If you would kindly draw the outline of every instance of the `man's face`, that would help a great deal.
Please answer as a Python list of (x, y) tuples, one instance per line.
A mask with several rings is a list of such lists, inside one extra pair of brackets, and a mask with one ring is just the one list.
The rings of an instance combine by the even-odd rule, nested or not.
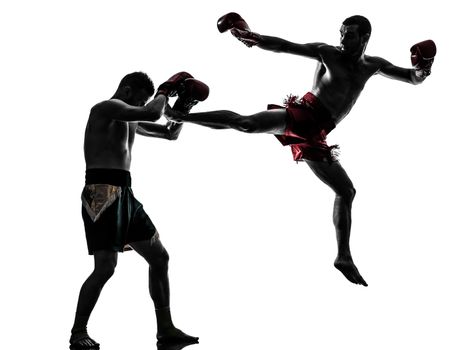
[(129, 95), (127, 103), (134, 106), (140, 107), (144, 106), (147, 102), (150, 96), (144, 89), (136, 90), (132, 89)]
[(358, 31), (358, 25), (342, 25), (340, 31), (340, 47), (342, 52), (349, 54), (354, 54), (359, 52), (363, 48), (364, 43)]

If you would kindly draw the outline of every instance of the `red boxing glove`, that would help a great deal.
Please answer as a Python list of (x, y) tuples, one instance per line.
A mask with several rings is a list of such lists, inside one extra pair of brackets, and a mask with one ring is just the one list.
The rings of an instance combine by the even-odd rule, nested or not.
[(193, 78), (189, 78), (184, 80), (177, 90), (178, 98), (174, 104), (173, 109), (187, 114), (193, 106), (197, 104), (199, 101), (203, 101), (207, 99), (209, 95), (209, 87), (205, 83)]
[(249, 27), (243, 18), (238, 14), (234, 12), (232, 12), (225, 15), (218, 19), (217, 24), (218, 29), (220, 33), (223, 33), (234, 28), (250, 31)]
[(259, 35), (251, 31), (248, 25), (242, 17), (236, 13), (232, 12), (223, 16), (218, 20), (217, 24), (218, 30), (222, 33), (230, 30), (232, 35), (249, 47), (257, 45), (260, 39)]
[(416, 44), (412, 46), (410, 50), (411, 54), (411, 60), (413, 67), (417, 70), (426, 70), (430, 71), (434, 58), (436, 54), (437, 50), (435, 43), (431, 40), (427, 40)]
[(172, 97), (176, 95), (177, 91), (180, 87), (180, 85), (187, 79), (192, 78), (194, 77), (190, 74), (186, 72), (182, 71), (182, 72), (177, 73), (169, 78), (168, 80), (159, 86), (156, 95), (161, 94), (162, 94), (168, 97)]

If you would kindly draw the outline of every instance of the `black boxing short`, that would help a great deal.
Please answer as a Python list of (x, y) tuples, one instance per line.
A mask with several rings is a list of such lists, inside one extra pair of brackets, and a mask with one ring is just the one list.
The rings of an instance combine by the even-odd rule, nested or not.
[(85, 228), (88, 251), (90, 255), (99, 250), (106, 250), (120, 252), (131, 249), (129, 244), (136, 241), (147, 240), (159, 235), (151, 220), (144, 210), (142, 205), (134, 196), (131, 186), (131, 179), (130, 172), (119, 169), (87, 169), (85, 186), (82, 192), (82, 216)]

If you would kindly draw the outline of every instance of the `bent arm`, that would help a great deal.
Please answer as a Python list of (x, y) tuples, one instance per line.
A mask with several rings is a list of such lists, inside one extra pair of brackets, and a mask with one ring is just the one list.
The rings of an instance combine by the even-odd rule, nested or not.
[(299, 44), (291, 42), (281, 38), (270, 36), (263, 35), (259, 35), (259, 40), (257, 46), (262, 49), (270, 51), (283, 53), (287, 53), (309, 57), (309, 58), (320, 59), (321, 52), (321, 48), (328, 45), (321, 43), (315, 43)]
[(409, 83), (415, 85), (422, 83), (430, 73), (425, 72), (427, 71), (413, 69), (409, 69), (396, 66), (385, 60), (381, 58), (376, 58), (379, 65), (379, 70), (375, 73), (385, 76), (385, 77)]
[(161, 138), (169, 140), (176, 140), (180, 134), (183, 124), (177, 122), (169, 121), (164, 125), (148, 122), (139, 122), (136, 131), (139, 135), (158, 138)]
[(113, 99), (102, 102), (93, 107), (93, 112), (96, 112), (111, 119), (129, 122), (142, 121), (156, 121), (164, 114), (167, 97), (163, 95), (157, 95), (154, 99), (144, 106), (140, 107), (130, 105), (118, 99)]

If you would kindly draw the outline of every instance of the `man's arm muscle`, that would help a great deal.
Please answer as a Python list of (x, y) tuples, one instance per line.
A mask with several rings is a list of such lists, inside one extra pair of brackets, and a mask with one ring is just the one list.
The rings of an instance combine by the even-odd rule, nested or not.
[(425, 77), (417, 73), (416, 69), (409, 69), (396, 66), (392, 64), (386, 60), (382, 58), (374, 58), (380, 67), (376, 73), (384, 76), (388, 78), (394, 79), (412, 84), (418, 84), (424, 81)]
[(320, 60), (321, 48), (328, 45), (321, 43), (315, 43), (299, 44), (295, 43), (276, 37), (260, 35), (260, 39), (257, 46), (265, 50), (277, 52), (288, 53), (303, 56)]
[(180, 134), (183, 124), (170, 121), (164, 125), (148, 122), (139, 122), (136, 131), (139, 135), (151, 137), (161, 138), (171, 140), (176, 140)]
[(159, 95), (143, 107), (132, 106), (118, 99), (113, 99), (101, 102), (92, 108), (92, 112), (96, 112), (101, 115), (111, 119), (129, 122), (142, 121), (154, 121), (160, 118), (164, 112), (166, 100), (166, 96)]

